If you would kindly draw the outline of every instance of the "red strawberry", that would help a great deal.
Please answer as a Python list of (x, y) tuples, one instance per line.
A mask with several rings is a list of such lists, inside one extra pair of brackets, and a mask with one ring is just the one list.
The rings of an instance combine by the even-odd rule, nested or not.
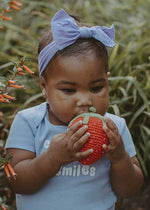
[(85, 165), (88, 165), (93, 163), (98, 160), (103, 156), (105, 152), (102, 146), (104, 144), (108, 145), (108, 138), (106, 134), (103, 129), (103, 126), (105, 123), (102, 116), (100, 114), (92, 113), (83, 113), (74, 118), (69, 124), (69, 128), (70, 127), (78, 121), (83, 121), (83, 123), (81, 127), (85, 125), (86, 123), (88, 126), (88, 131), (90, 134), (90, 136), (88, 140), (82, 148), (81, 150), (82, 152), (88, 150), (88, 149), (92, 149), (94, 150), (92, 154), (86, 158), (83, 159), (79, 161), (81, 163)]

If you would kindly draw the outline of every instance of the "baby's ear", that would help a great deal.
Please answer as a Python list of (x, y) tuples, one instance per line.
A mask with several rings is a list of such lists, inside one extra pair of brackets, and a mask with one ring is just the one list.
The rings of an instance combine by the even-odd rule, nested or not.
[(109, 77), (110, 76), (110, 72), (107, 72), (107, 76)]
[(45, 90), (46, 85), (46, 81), (44, 77), (42, 76), (40, 79), (40, 86), (42, 90), (44, 88)]
[(46, 82), (44, 78), (45, 77), (41, 77), (40, 81), (40, 85), (42, 92), (43, 97), (46, 98), (47, 97), (46, 90)]

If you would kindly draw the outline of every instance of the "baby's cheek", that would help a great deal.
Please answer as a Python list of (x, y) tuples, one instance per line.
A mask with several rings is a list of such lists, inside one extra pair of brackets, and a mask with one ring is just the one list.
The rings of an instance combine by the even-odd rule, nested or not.
[(101, 101), (100, 101), (98, 105), (96, 111), (97, 109), (97, 113), (102, 114), (100, 115), (104, 116), (108, 109), (109, 105), (109, 101), (108, 100), (104, 101), (105, 100)]

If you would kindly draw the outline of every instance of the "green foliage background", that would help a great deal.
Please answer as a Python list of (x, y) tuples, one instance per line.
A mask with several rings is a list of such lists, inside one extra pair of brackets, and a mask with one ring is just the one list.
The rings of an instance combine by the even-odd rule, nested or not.
[[(110, 52), (109, 62), (111, 75), (110, 79), (110, 106), (109, 111), (125, 118), (134, 140), (136, 147), (138, 157), (145, 176), (146, 183), (149, 183), (148, 179), (150, 175), (150, 92), (150, 25), (150, 0), (128, 0), (124, 1), (118, 0), (61, 0), (45, 0), (41, 1), (33, 0), (22, 0), (23, 7), (20, 12), (12, 12), (11, 15), (14, 19), (10, 22), (6, 21), (0, 21), (0, 25), (4, 25), (4, 30), (0, 30), (0, 75), (9, 78), (13, 74), (9, 71), (13, 68), (13, 62), (18, 62), (20, 57), (26, 56), (27, 60), (27, 65), (35, 72), (35, 76), (17, 77), (17, 82), (25, 86), (26, 90), (19, 90), (9, 89), (9, 94), (15, 96), (17, 100), (9, 104), (0, 103), (0, 109), (3, 113), (3, 119), (0, 123), (0, 132), (4, 134), (0, 142), (2, 148), (4, 146), (9, 130), (12, 119), (16, 111), (43, 102), (39, 85), (37, 58), (37, 48), (40, 37), (43, 31), (50, 26), (50, 19), (60, 8), (64, 8), (69, 13), (79, 16), (82, 22), (94, 25), (104, 25), (109, 26), (114, 23), (116, 32), (116, 46)], [(3, 0), (0, 0), (0, 12), (3, 6)], [(9, 201), (10, 208), (13, 209), (11, 202)], [(3, 176), (1, 171), (1, 178)]]

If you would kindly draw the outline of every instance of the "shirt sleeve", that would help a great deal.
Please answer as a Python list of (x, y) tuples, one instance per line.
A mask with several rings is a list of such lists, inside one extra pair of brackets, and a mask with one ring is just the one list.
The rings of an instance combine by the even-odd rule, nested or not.
[(22, 116), (20, 112), (19, 111), (15, 118), (12, 124), (7, 141), (6, 142), (5, 149), (10, 148), (16, 148), (21, 149), (28, 150), (35, 153), (35, 146), (34, 135), (31, 127), (27, 120)]

